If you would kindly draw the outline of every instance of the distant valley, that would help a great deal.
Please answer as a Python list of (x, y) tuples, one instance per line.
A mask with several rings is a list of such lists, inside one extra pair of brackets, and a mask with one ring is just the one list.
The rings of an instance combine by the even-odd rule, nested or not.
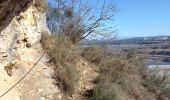
[(110, 45), (117, 48), (120, 48), (125, 51), (129, 49), (137, 50), (139, 55), (143, 56), (148, 58), (149, 62), (156, 62), (160, 63), (163, 62), (170, 63), (170, 36), (156, 36), (154, 37), (140, 37), (125, 39), (117, 40), (113, 39), (103, 40), (91, 40), (86, 42), (85, 44), (88, 45)]

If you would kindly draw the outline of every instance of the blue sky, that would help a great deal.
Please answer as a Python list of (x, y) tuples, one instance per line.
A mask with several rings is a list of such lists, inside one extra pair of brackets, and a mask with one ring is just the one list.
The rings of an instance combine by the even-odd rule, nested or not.
[(115, 18), (115, 25), (119, 32), (118, 32), (120, 37), (134, 37), (146, 36), (165, 35), (170, 35), (170, 0), (115, 0), (116, 4), (120, 10), (116, 13)]
[[(113, 26), (117, 29), (118, 29), (118, 37), (122, 38), (131, 37), (151, 36), (164, 35), (170, 35), (170, 0), (109, 0), (111, 1), (118, 7), (118, 11), (115, 13), (114, 22)], [(100, 2), (97, 1), (104, 1), (102, 0), (88, 0), (90, 1), (95, 5), (93, 6), (100, 5)], [(54, 0), (50, 0), (48, 1), (52, 1)]]

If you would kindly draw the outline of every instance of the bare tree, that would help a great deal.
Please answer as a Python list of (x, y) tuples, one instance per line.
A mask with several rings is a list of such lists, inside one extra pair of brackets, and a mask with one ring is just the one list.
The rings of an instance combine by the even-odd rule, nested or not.
[(89, 0), (56, 0), (56, 5), (51, 9), (52, 14), (51, 18), (54, 18), (50, 21), (52, 22), (48, 25), (51, 27), (52, 32), (54, 32), (60, 35), (63, 35), (71, 37), (72, 41), (75, 42), (79, 41), (83, 39), (84, 39), (90, 35), (95, 34), (105, 35), (106, 34), (115, 32), (114, 31), (114, 29), (110, 27), (107, 26), (107, 23), (112, 22), (115, 11), (115, 5), (114, 5), (110, 2), (106, 2), (106, 0), (103, 0), (103, 2), (101, 6), (97, 8), (93, 7), (94, 6), (89, 6)]

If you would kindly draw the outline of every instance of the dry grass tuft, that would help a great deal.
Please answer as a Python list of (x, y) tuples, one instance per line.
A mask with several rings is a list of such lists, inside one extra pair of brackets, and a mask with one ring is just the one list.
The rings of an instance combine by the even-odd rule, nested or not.
[(93, 63), (97, 63), (96, 64), (100, 63), (103, 55), (103, 51), (100, 47), (95, 46), (86, 48), (81, 52), (81, 56), (87, 60)]
[[(95, 86), (91, 95), (89, 98), (91, 100), (131, 100), (132, 98), (136, 100), (155, 100), (156, 97), (152, 95), (152, 92), (146, 90), (151, 87), (149, 87), (143, 86), (143, 81), (147, 82), (147, 86), (158, 87), (158, 91), (162, 91), (160, 97), (160, 94), (156, 94), (160, 99), (161, 96), (160, 100), (165, 100), (167, 99), (162, 99), (163, 97), (166, 98), (166, 95), (162, 96), (162, 94), (166, 94), (168, 97), (169, 93), (167, 83), (165, 82), (166, 78), (165, 76), (158, 78), (154, 76), (153, 75), (153, 74), (148, 76), (148, 70), (143, 62), (141, 57), (140, 57), (133, 51), (129, 51), (123, 55), (119, 54), (121, 56), (115, 56), (114, 54), (107, 52), (106, 47), (105, 48), (99, 47), (89, 47), (84, 49), (81, 54), (82, 57), (98, 66), (99, 70), (99, 76), (96, 78), (95, 82), (96, 86)], [(166, 84), (166, 89), (165, 87)]]
[(170, 80), (168, 76), (165, 72), (161, 72), (155, 68), (156, 69), (151, 69), (148, 74), (148, 76), (144, 82), (144, 86), (147, 87), (148, 90), (152, 92), (157, 94), (159, 99), (163, 100), (167, 100), (164, 98), (168, 97), (166, 98), (170, 98)]
[(75, 92), (75, 89), (77, 85), (79, 77), (78, 78), (79, 74), (76, 65), (78, 57), (78, 53), (76, 49), (72, 44), (72, 43), (69, 39), (69, 38), (64, 37), (52, 36), (45, 34), (42, 36), (42, 40), (41, 42), (45, 50), (47, 50), (48, 53), (51, 58), (50, 62), (53, 62), (55, 66), (54, 67), (55, 72), (54, 77), (57, 81), (58, 82), (57, 84), (62, 90), (71, 95)]
[(92, 95), (90, 98), (90, 100), (121, 100), (121, 98), (116, 91), (115, 88), (117, 88), (118, 85), (120, 85), (125, 88), (129, 83), (126, 81), (128, 76), (128, 74), (126, 71), (126, 63), (122, 60), (124, 59), (118, 58), (114, 58), (111, 53), (106, 52), (104, 49), (105, 48), (94, 46), (96, 47), (89, 47), (84, 49), (84, 51), (82, 51), (81, 56), (85, 58), (87, 60), (97, 65), (99, 69), (99, 75), (96, 79), (95, 82), (96, 86), (94, 87)]
[(37, 9), (37, 10), (42, 12), (47, 11), (49, 10), (48, 3), (48, 1), (46, 0), (34, 0), (33, 4)]
[[(123, 54), (123, 56), (120, 54), (116, 56), (111, 52), (107, 52), (106, 47), (105, 48), (97, 46), (96, 46), (84, 48), (83, 49), (80, 55), (88, 61), (96, 65), (98, 70), (97, 70), (99, 74), (94, 82), (95, 85), (90, 95), (89, 96), (89, 100), (145, 100), (155, 100), (156, 97), (160, 100), (169, 100), (167, 99), (170, 94), (169, 82), (167, 80), (166, 74), (160, 77), (156, 76), (159, 75), (152, 72), (147, 73), (149, 71), (146, 67), (142, 60), (136, 53), (132, 51), (128, 51), (127, 53)], [(76, 87), (79, 79), (79, 74), (76, 66), (77, 60), (79, 57), (78, 51), (74, 46), (68, 37), (63, 37), (51, 36), (44, 34), (42, 38), (42, 44), (43, 46), (47, 51), (52, 60), (49, 60), (55, 64), (55, 73), (54, 77), (57, 81), (60, 88), (67, 93), (71, 95), (76, 91)]]

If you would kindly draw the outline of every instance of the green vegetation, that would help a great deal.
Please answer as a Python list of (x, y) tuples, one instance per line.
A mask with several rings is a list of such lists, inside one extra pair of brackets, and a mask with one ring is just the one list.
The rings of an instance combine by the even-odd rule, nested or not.
[(81, 56), (89, 61), (93, 63), (97, 63), (96, 64), (101, 62), (102, 58), (104, 55), (103, 54), (103, 50), (100, 48), (96, 46), (92, 47), (86, 48), (81, 52)]
[(170, 88), (168, 78), (166, 74), (161, 75), (155, 71), (149, 71), (145, 66), (141, 57), (139, 57), (135, 51), (130, 49), (120, 54), (114, 54), (114, 51), (109, 51), (107, 46), (102, 47), (98, 46), (94, 46), (85, 48), (82, 48), (80, 55), (78, 50), (72, 42), (69, 37), (60, 36), (43, 34), (41, 44), (47, 52), (51, 59), (50, 62), (54, 62), (54, 71), (55, 69), (54, 77), (57, 82), (57, 84), (64, 93), (71, 95), (75, 94), (76, 90), (78, 86), (79, 78), (80, 75), (78, 71), (77, 63), (80, 56), (96, 66), (97, 72), (99, 74), (94, 81), (95, 86), (93, 87), (92, 92), (88, 98), (90, 100), (132, 100), (132, 98), (136, 100), (153, 100), (157, 99), (162, 100), (168, 100), (170, 94)]
[(57, 81), (58, 82), (57, 84), (62, 90), (71, 95), (75, 92), (75, 88), (77, 85), (79, 77), (78, 71), (76, 65), (76, 64), (78, 57), (78, 53), (77, 51), (72, 44), (72, 42), (68, 39), (70, 38), (55, 36), (52, 35), (52, 36), (45, 34), (42, 37), (42, 41), (41, 41), (44, 48), (47, 52), (51, 59), (50, 62), (53, 62), (55, 66), (54, 65), (55, 74), (54, 72), (54, 77)]
[[(54, 65), (54, 76), (60, 89), (65, 93), (70, 95), (74, 95), (78, 86), (79, 78), (80, 75), (78, 71), (82, 70), (78, 67), (77, 68), (78, 59), (83, 59), (96, 67), (98, 75), (94, 81), (94, 86), (92, 92), (88, 98), (90, 100), (157, 100), (168, 100), (170, 91), (169, 82), (166, 80), (168, 79), (166, 75), (161, 76), (157, 73), (150, 72), (147, 68), (143, 62), (143, 58), (139, 57), (137, 53), (133, 48), (128, 50), (120, 51), (122, 53), (114, 54), (114, 51), (107, 51), (108, 47), (94, 46), (80, 49), (82, 51), (79, 55), (79, 51), (75, 45), (81, 40), (93, 34), (98, 34), (106, 36), (110, 33), (114, 32), (114, 30), (108, 30), (114, 28), (108, 28), (106, 23), (112, 20), (115, 10), (115, 6), (110, 4), (104, 0), (103, 4), (101, 6), (98, 14), (94, 15), (93, 10), (96, 14), (96, 11), (90, 7), (84, 1), (80, 0), (69, 0), (71, 1), (63, 0), (56, 0), (56, 6), (50, 8), (48, 21), (49, 27), (53, 35), (43, 34), (42, 39), (42, 45), (47, 52), (51, 59), (50, 60)], [(44, 4), (42, 6), (46, 8)]]
[(159, 99), (163, 99), (164, 100), (165, 96), (170, 98), (170, 83), (169, 85), (170, 81), (168, 76), (165, 72), (163, 73), (162, 73), (158, 70), (156, 68), (151, 70), (150, 70), (148, 74), (148, 76), (144, 82), (144, 86), (146, 86), (148, 90), (157, 94)]
[(122, 100), (118, 93), (117, 89), (121, 87), (119, 87), (120, 84), (123, 88), (127, 88), (125, 87), (128, 86), (128, 82), (125, 80), (129, 79), (127, 77), (129, 76), (127, 72), (126, 72), (124, 68), (125, 68), (125, 63), (120, 59), (119, 58), (115, 59), (112, 54), (110, 54), (106, 52), (103, 51), (105, 51), (104, 48), (100, 47), (91, 47), (84, 49), (80, 55), (89, 61), (97, 65), (99, 69), (99, 75), (96, 79), (95, 84), (96, 82), (96, 86), (94, 87), (93, 94), (90, 98), (90, 100)]
[[(154, 100), (154, 98), (160, 98), (160, 94), (156, 94), (157, 96), (155, 97), (151, 95), (149, 95), (151, 91), (150, 90), (156, 87), (157, 90), (162, 91), (161, 96), (163, 95), (164, 98), (168, 97), (170, 88), (169, 90), (166, 74), (161, 77), (157, 74), (151, 74), (151, 72), (147, 72), (150, 70), (145, 67), (141, 57), (137, 56), (136, 52), (134, 50), (130, 50), (123, 54), (119, 54), (119, 57), (111, 53), (108, 53), (106, 49), (107, 47), (104, 48), (95, 46), (97, 47), (91, 47), (85, 48), (83, 52), (82, 50), (81, 56), (85, 58), (87, 60), (96, 65), (99, 70), (99, 76), (96, 78), (95, 83), (96, 85), (93, 90), (92, 96), (89, 97), (90, 100), (130, 100), (133, 98), (136, 100)], [(146, 91), (145, 88), (149, 90), (149, 91)], [(144, 86), (143, 82), (144, 80), (145, 84)], [(160, 99), (163, 100), (168, 100), (166, 99)], [(121, 95), (125, 95), (124, 97)]]

